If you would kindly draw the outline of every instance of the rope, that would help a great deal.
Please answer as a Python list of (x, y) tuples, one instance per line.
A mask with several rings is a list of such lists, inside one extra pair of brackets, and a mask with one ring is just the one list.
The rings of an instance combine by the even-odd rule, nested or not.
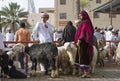
[(80, 43), (81, 41), (79, 39), (77, 43), (78, 47), (78, 51), (77, 49), (78, 53), (78, 60), (79, 58), (78, 63), (80, 63)]

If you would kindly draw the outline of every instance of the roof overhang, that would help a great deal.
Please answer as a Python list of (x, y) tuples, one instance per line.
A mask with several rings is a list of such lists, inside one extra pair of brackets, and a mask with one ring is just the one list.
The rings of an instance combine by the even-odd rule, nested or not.
[(110, 6), (112, 6), (112, 13), (115, 14), (120, 14), (120, 0), (113, 0), (111, 1), (110, 1), (92, 10), (94, 12), (106, 13), (110, 13), (110, 9), (111, 11)]

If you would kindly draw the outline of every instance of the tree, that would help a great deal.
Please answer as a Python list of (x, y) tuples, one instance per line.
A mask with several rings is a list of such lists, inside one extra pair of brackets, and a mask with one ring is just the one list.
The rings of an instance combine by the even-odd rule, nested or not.
[(80, 8), (83, 9), (85, 9), (83, 8), (87, 5), (88, 1), (89, 0), (80, 0)]
[(24, 21), (28, 26), (29, 24), (27, 21), (28, 12), (26, 12), (25, 13), (24, 8), (20, 8), (20, 7), (21, 6), (16, 3), (11, 2), (11, 3), (8, 4), (10, 5), (2, 7), (1, 11), (0, 9), (1, 19), (1, 24), (3, 28), (4, 26), (4, 31), (8, 28), (6, 27), (11, 27), (14, 33), (15, 33), (15, 32), (19, 27), (19, 23), (22, 21)]
[(83, 9), (85, 9), (83, 8), (87, 5), (88, 1), (89, 0), (76, 0), (77, 13), (77, 17), (79, 20), (79, 11)]
[(79, 18), (79, 14), (80, 8), (80, 0), (76, 0), (77, 10), (77, 18)]

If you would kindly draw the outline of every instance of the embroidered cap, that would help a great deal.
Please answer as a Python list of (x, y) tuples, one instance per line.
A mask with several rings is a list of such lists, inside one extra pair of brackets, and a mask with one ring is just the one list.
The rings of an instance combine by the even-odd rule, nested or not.
[(47, 13), (43, 13), (41, 17), (42, 18), (49, 18), (49, 15)]

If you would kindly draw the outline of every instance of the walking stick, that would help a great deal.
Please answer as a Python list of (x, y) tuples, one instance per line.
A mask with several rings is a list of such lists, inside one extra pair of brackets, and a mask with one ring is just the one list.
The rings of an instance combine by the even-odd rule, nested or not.
[(82, 41), (78, 40), (77, 45), (78, 47), (77, 48), (78, 60), (79, 58), (78, 63), (75, 63), (76, 68), (77, 67), (80, 67), (80, 42)]
[(78, 62), (80, 65), (80, 43), (81, 41), (79, 39), (77, 44), (78, 46), (78, 51), (77, 49), (78, 53), (78, 60), (79, 58)]

